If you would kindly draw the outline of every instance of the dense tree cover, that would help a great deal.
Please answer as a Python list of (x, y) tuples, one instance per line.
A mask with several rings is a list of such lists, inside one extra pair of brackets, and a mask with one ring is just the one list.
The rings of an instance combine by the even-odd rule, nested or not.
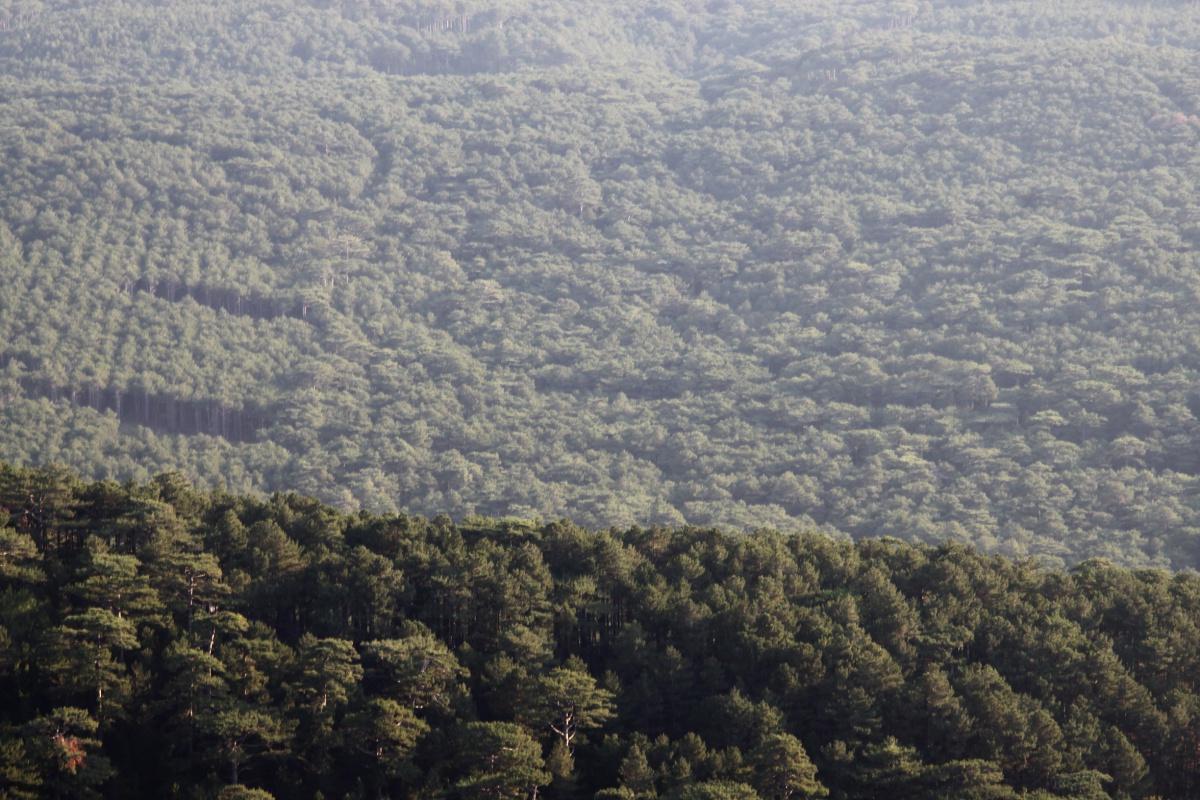
[(199, 492), (174, 473), (144, 483), (82, 482), (66, 471), (0, 468), (0, 761), (0, 797), (385, 798), (674, 800), (941, 799), (1194, 798), (1200, 788), (1200, 576), (1087, 561), (1068, 571), (976, 552), (956, 543), (934, 546), (871, 538), (855, 544), (820, 534), (732, 533), (700, 528), (630, 528), (591, 533), (570, 523), (346, 513), (296, 494), (261, 497)]
[(1069, 2), (666, 0), (212, 0), (0, 1), (0, 5), (0, 275), (0, 455), (25, 463), (66, 463), (93, 477), (140, 478), (168, 467), (229, 491), (296, 489), (347, 509), (574, 518), (589, 526), (648, 524), (830, 529), (932, 542), (956, 539), (989, 551), (1068, 564), (1097, 555), (1133, 565), (1200, 565), (1200, 434), (1197, 159), (1200, 14), (1190, 2)]

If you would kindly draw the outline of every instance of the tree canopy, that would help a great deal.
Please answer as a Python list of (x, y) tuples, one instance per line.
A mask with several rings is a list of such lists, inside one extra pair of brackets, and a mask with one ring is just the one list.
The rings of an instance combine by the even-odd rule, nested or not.
[[(1200, 791), (1200, 575), (1087, 561), (1069, 571), (982, 553), (960, 544), (925, 545), (884, 538), (851, 543), (816, 533), (734, 533), (690, 527), (586, 530), (571, 523), (344, 513), (298, 494), (256, 496), (194, 490), (171, 474), (144, 483), (84, 482), (61, 470), (0, 469), (0, 797), (294, 799), (423, 797), (572, 800), (726, 799), (1071, 800), (1190, 800)], [(150, 504), (158, 510), (132, 538), (124, 522)], [(189, 607), (184, 589), (202, 577), (204, 602)], [(385, 580), (346, 580), (366, 563)]]
[(834, 531), (961, 543), (1066, 567), (1097, 556), (1132, 566), (1200, 566), (1198, 337), (1197, 73), (1200, 15), (1176, 0), (970, 1), (566, 0), (104, 0), (8, 0), (0, 5), (0, 276), (0, 457), (26, 464), (65, 463), (90, 478), (143, 479), (168, 469), (224, 491), (300, 491), (347, 510), (574, 519), (593, 527), (663, 524)]

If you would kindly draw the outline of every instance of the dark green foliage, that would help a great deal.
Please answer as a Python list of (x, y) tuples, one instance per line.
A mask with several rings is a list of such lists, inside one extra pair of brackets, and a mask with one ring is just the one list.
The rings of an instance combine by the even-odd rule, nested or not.
[(621, 788), (630, 793), (630, 797), (644, 798), (656, 796), (655, 781), (655, 775), (649, 764), (645, 753), (636, 741), (631, 747), (620, 764), (618, 775)]
[(470, 722), (457, 735), (456, 767), (463, 776), (453, 786), (454, 793), (465, 800), (518, 800), (529, 796), (536, 788), (550, 783), (551, 775), (545, 770), (540, 746), (524, 728), (512, 722)]
[(763, 738), (750, 756), (750, 764), (754, 774), (753, 783), (760, 795), (768, 800), (790, 800), (794, 798), (813, 798), (825, 796), (828, 792), (817, 779), (815, 766), (809, 758), (800, 740), (790, 734), (778, 733)]
[(563, 745), (568, 755), (573, 753), (577, 736), (581, 733), (601, 726), (613, 717), (613, 694), (598, 686), (582, 661), (576, 659), (562, 667), (556, 667), (537, 679), (520, 698), (521, 708), (520, 715), (532, 730), (543, 732), (548, 731)]
[(99, 724), (84, 708), (58, 707), (20, 726), (19, 742), (10, 744), (3, 755), (13, 758), (15, 763), (6, 764), (6, 771), (19, 770), (13, 781), (14, 796), (21, 797), (20, 791), (36, 787), (36, 796), (67, 799), (99, 797), (102, 784), (112, 775), (112, 768), (101, 750), (101, 742), (96, 736)]
[(364, 650), (377, 675), (381, 693), (394, 699), (413, 710), (448, 711), (460, 688), (459, 681), (467, 675), (452, 652), (421, 623), (407, 623), (407, 635), (400, 639), (371, 641), (364, 644)]
[(666, 796), (667, 800), (758, 800), (759, 795), (755, 793), (754, 789), (746, 784), (727, 781), (710, 781), (712, 782), (689, 783), (673, 791)]
[[(424, 797), (574, 800), (874, 798), (956, 800), (1194, 798), (1200, 786), (1200, 624), (1200, 577), (1088, 562), (1069, 572), (983, 555), (958, 545), (926, 546), (873, 539), (852, 545), (817, 534), (733, 534), (693, 528), (585, 531), (565, 521), (546, 525), (478, 518), (462, 525), (407, 516), (346, 515), (297, 495), (256, 498), (194, 492), (177, 484), (90, 484), (5, 470), (15, 481), (40, 481), (71, 514), (73, 546), (29, 536), (20, 507), (0, 514), (0, 797), (273, 797), (283, 799)], [(148, 505), (166, 504), (131, 538), (122, 522)], [(363, 601), (364, 582), (346, 576), (364, 563), (381, 579)]]

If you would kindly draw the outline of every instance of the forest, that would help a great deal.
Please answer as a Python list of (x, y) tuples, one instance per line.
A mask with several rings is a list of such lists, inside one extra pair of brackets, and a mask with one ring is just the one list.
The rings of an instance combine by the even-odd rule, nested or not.
[(1064, 568), (1098, 556), (1129, 567), (1200, 567), (1200, 263), (1200, 160), (1200, 14), (1193, 3), (1158, 0), (857, 0), (386, 0), (0, 0), (0, 458), (27, 465), (63, 464), (92, 479), (137, 480), (176, 470), (206, 488), (232, 492), (298, 491), (346, 511), (575, 520), (586, 527), (695, 526), (948, 542)]
[(448, 798), (452, 800), (877, 800), (1188, 800), (1200, 792), (1200, 575), (1087, 560), (1069, 570), (978, 552), (962, 544), (925, 545), (887, 538), (840, 541), (822, 533), (740, 533), (702, 528), (634, 527), (590, 532), (570, 522), (343, 512), (301, 494), (245, 495), (202, 491), (174, 472), (144, 482), (84, 481), (62, 468), (0, 467), (0, 760), (0, 798), (179, 798), (189, 800)]

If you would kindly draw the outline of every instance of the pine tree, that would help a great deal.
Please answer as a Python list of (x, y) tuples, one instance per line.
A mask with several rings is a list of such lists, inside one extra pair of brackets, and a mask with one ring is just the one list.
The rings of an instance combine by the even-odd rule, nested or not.
[(361, 707), (347, 716), (344, 726), (346, 745), (366, 763), (368, 771), (374, 773), (375, 783), (380, 784), (394, 778), (401, 773), (405, 762), (423, 736), (430, 731), (429, 725), (417, 717), (411, 709), (392, 700), (383, 698), (371, 698)]
[(237, 705), (214, 715), (207, 723), (208, 733), (218, 741), (219, 751), (229, 770), (229, 782), (235, 785), (239, 783), (243, 766), (265, 753), (281, 746), (287, 741), (289, 733), (283, 724), (271, 713), (241, 705)]
[(522, 800), (550, 782), (552, 776), (546, 771), (539, 744), (522, 728), (514, 723), (492, 722), (475, 722), (466, 724), (461, 732), (458, 760), (463, 776), (455, 785), (456, 792), (466, 800), (477, 798), (484, 800)]
[(134, 556), (108, 552), (105, 544), (93, 536), (86, 541), (87, 558), (81, 567), (78, 579), (65, 589), (79, 607), (102, 609), (137, 626), (148, 625), (161, 628), (167, 624), (164, 605), (143, 570), (141, 562)]
[(549, 729), (565, 746), (569, 754), (573, 753), (576, 738), (580, 732), (598, 727), (614, 716), (613, 695), (599, 686), (581, 662), (571, 662), (567, 666), (556, 668), (536, 679), (525, 699), (524, 707), (520, 712), (522, 718), (535, 729)]
[(27, 743), (18, 735), (9, 735), (0, 736), (0, 799), (5, 800), (37, 800), (42, 797), (43, 779), (31, 754)]
[(621, 786), (631, 791), (637, 798), (651, 798), (656, 797), (655, 774), (649, 763), (645, 752), (636, 742), (631, 747), (620, 764), (618, 774), (621, 782)]
[(403, 638), (368, 642), (364, 647), (375, 678), (380, 681), (384, 692), (414, 710), (446, 711), (461, 690), (461, 681), (467, 676), (467, 672), (447, 647), (425, 627), (415, 623), (407, 623)]
[(550, 790), (554, 797), (563, 800), (573, 797), (576, 791), (576, 780), (575, 761), (571, 753), (567, 748), (562, 739), (555, 739), (546, 758), (546, 768), (551, 776)]
[(85, 710), (71, 707), (60, 707), (26, 724), (22, 729), (23, 742), (38, 773), (39, 797), (83, 800), (100, 797), (99, 788), (114, 773), (111, 764), (101, 751), (101, 742), (95, 738), (99, 725)]
[(217, 795), (217, 800), (274, 800), (274, 795), (265, 790), (238, 785), (224, 787)]
[(102, 720), (119, 708), (128, 690), (128, 673), (120, 658), (121, 654), (138, 646), (136, 626), (129, 620), (103, 608), (91, 608), (68, 616), (50, 632), (48, 657), (44, 668), (54, 676), (62, 691), (69, 695), (91, 693), (97, 719)]
[(749, 761), (754, 777), (753, 784), (761, 796), (770, 800), (790, 800), (794, 798), (813, 798), (826, 796), (829, 792), (817, 779), (815, 766), (809, 758), (801, 742), (791, 734), (780, 733), (768, 736), (750, 755)]
[(697, 783), (686, 784), (666, 795), (666, 800), (758, 800), (759, 796), (752, 787), (746, 784), (732, 781), (709, 781)]
[(295, 673), (286, 686), (295, 706), (294, 712), (298, 725), (292, 746), (296, 753), (303, 758), (306, 769), (317, 777), (333, 770), (332, 760), (339, 743), (338, 723), (346, 707), (359, 689), (363, 675), (357, 652), (349, 641), (332, 638), (319, 639), (306, 633), (298, 643)]

